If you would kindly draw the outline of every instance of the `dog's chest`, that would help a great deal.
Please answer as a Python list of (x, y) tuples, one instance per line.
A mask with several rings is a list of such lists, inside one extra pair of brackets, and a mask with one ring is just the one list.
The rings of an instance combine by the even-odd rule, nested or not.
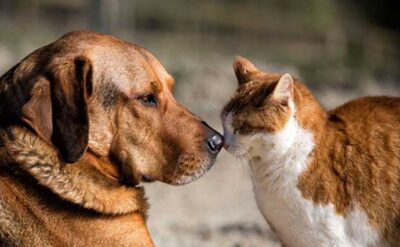
[(302, 246), (306, 247), (335, 246), (341, 247), (366, 246), (383, 246), (378, 242), (379, 237), (376, 231), (369, 225), (367, 216), (362, 210), (355, 207), (352, 211), (345, 216), (337, 214), (333, 204), (319, 205), (310, 200), (305, 200), (297, 186), (298, 178), (300, 174), (306, 167), (306, 157), (293, 153), (289, 152), (286, 157), (277, 158), (276, 152), (273, 160), (271, 154), (262, 155), (253, 160), (252, 170), (253, 174), (254, 190), (258, 206), (265, 218), (269, 222), (279, 238), (288, 246)]

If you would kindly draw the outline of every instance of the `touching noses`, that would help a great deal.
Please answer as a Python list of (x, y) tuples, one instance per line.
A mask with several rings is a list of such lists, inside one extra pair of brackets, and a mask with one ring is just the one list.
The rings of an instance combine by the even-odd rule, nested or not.
[(217, 131), (210, 127), (207, 123), (203, 121), (202, 123), (206, 132), (206, 143), (207, 149), (210, 153), (214, 154), (218, 154), (219, 150), (220, 151), (224, 144), (224, 139), (222, 135), (217, 132)]

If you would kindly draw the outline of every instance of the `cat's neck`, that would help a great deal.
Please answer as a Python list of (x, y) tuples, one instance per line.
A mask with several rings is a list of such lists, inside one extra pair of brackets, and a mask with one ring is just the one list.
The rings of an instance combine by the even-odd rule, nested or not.
[(318, 138), (326, 130), (328, 121), (328, 116), (327, 111), (323, 108), (319, 102), (312, 93), (305, 85), (298, 81), (295, 81), (294, 88), (294, 94), (293, 99), (296, 110), (295, 115), (296, 119), (301, 127), (313, 133), (314, 138)]
[(284, 128), (277, 133), (265, 134), (260, 134), (255, 138), (251, 149), (249, 150), (250, 160), (249, 164), (252, 171), (254, 181), (256, 185), (265, 185), (271, 188), (279, 185), (275, 183), (279, 180), (287, 182), (297, 183), (297, 176), (307, 168), (307, 159), (323, 138), (327, 131), (329, 131), (328, 114), (308, 89), (302, 83), (295, 81), (294, 94), (292, 105), (293, 114)]
[(252, 173), (252, 178), (255, 184), (261, 186), (265, 186), (272, 188), (279, 185), (276, 181), (296, 182), (297, 175), (306, 168), (306, 162), (307, 158), (314, 148), (314, 142), (312, 133), (302, 128), (294, 116), (293, 116), (282, 130), (277, 133), (271, 134), (260, 134), (255, 138), (252, 146), (249, 151), (250, 160), (249, 163)]

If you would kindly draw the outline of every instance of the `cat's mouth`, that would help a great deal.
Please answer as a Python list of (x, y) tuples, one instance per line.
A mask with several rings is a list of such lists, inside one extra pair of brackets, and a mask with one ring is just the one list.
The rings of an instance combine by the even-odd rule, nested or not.
[(244, 145), (236, 144), (225, 144), (224, 148), (225, 148), (227, 152), (236, 157), (241, 157), (246, 156), (249, 152), (249, 148)]
[(236, 157), (240, 157), (244, 156), (248, 153), (249, 149), (247, 145), (241, 144), (243, 143), (238, 142), (238, 137), (228, 131), (224, 131), (224, 140), (225, 140), (224, 144), (224, 148), (227, 152)]

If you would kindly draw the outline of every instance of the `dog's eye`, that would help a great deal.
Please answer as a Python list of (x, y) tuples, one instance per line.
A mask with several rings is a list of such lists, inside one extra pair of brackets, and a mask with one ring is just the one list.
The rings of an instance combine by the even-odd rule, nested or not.
[(148, 95), (146, 95), (139, 98), (139, 100), (143, 105), (153, 107), (157, 107), (158, 102), (157, 101), (156, 97), (154, 95), (150, 94)]

